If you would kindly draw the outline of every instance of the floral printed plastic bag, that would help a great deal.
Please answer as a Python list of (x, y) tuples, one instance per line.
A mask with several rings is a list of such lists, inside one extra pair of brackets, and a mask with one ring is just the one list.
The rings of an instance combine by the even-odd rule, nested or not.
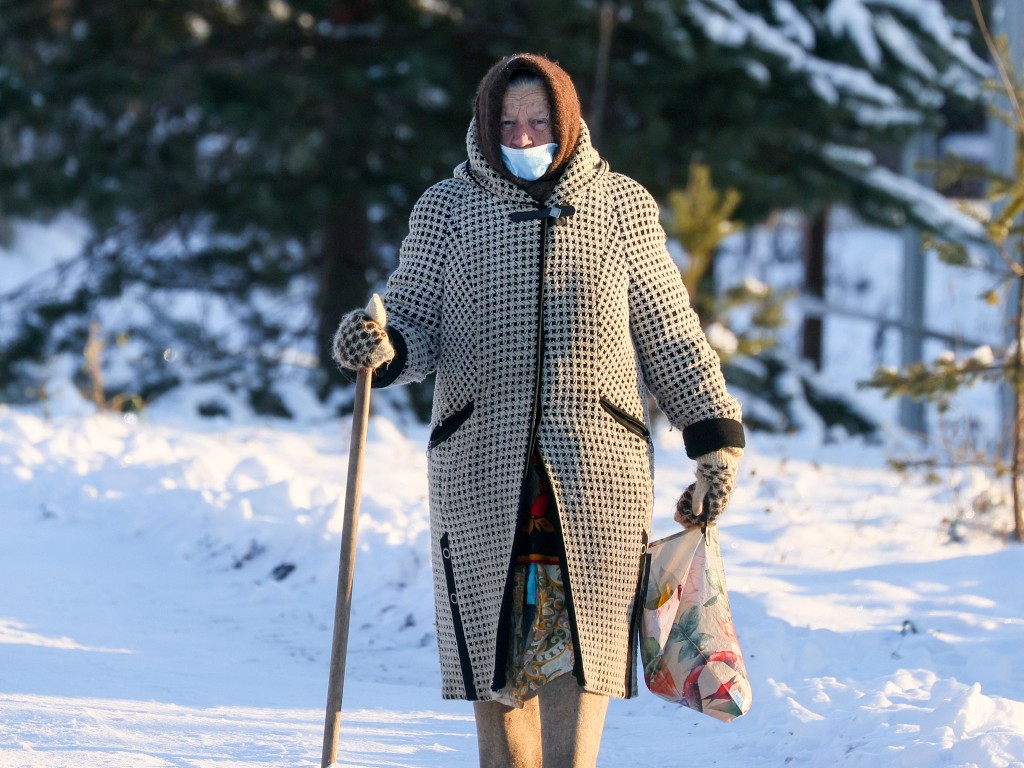
[(640, 647), (646, 685), (653, 693), (667, 700), (684, 705), (720, 720), (728, 722), (746, 713), (751, 705), (751, 690), (745, 666), (733, 625), (716, 526), (686, 530), (652, 543), (648, 546), (649, 567), (640, 634)]

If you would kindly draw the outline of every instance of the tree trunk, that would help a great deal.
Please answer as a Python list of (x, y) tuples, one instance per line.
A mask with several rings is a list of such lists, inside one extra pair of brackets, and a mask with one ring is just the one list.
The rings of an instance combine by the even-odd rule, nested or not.
[(598, 20), (599, 28), (596, 64), (590, 114), (587, 121), (592, 140), (595, 146), (599, 146), (603, 128), (605, 104), (607, 97), (607, 84), (612, 34), (616, 19), (617, 11), (615, 4), (612, 0), (602, 0), (598, 12)]
[(1024, 541), (1024, 423), (1024, 279), (1017, 278), (1017, 289), (1016, 348), (1012, 381), (1015, 410), (1013, 444), (1011, 467), (1012, 501), (1014, 516), (1014, 537), (1019, 542)]
[[(324, 139), (320, 158), (334, 178), (326, 203), (318, 265), (318, 286), (316, 304), (317, 321), (316, 341), (318, 357), (327, 376), (327, 385), (349, 382), (333, 361), (332, 341), (341, 316), (352, 309), (365, 307), (369, 296), (370, 269), (375, 263), (372, 247), (372, 233), (359, 170), (366, 164), (365, 152), (356, 133), (361, 111), (372, 111), (371, 105), (361, 101), (351, 102), (339, 91), (324, 101)], [(329, 0), (325, 9), (330, 22), (340, 27), (370, 23), (375, 14), (373, 0)]]
[(370, 242), (370, 227), (364, 206), (355, 198), (343, 197), (333, 202), (327, 212), (319, 261), (316, 344), (321, 363), (330, 378), (336, 381), (343, 380), (332, 358), (332, 339), (340, 318), (345, 312), (365, 305), (369, 294), (369, 270), (373, 266)]
[[(804, 289), (807, 295), (823, 300), (825, 293), (825, 248), (827, 224), (827, 211), (823, 211), (812, 219), (806, 229), (804, 257), (805, 272)], [(819, 314), (805, 316), (802, 329), (802, 357), (812, 362), (817, 370), (821, 370), (823, 361), (822, 349), (823, 339), (823, 317)]]

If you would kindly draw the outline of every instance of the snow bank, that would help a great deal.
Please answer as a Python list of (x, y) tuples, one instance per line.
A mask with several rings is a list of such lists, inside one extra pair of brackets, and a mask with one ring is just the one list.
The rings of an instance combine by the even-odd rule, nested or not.
[[(134, 424), (110, 415), (52, 417), (0, 405), (0, 731), (0, 766), (313, 766), (319, 763), (348, 440), (346, 423), (190, 422), (155, 413)], [(1024, 749), (1023, 599), (1018, 592), (1020, 550), (991, 535), (980, 518), (959, 544), (947, 536), (948, 489), (887, 470), (882, 448), (851, 443), (821, 447), (800, 438), (753, 437), (732, 507), (721, 526), (735, 617), (755, 689), (755, 707), (729, 726), (642, 694), (637, 700), (612, 703), (601, 755), (602, 766), (676, 764), (682, 751), (695, 763), (759, 766), (1020, 766)], [(476, 746), (470, 706), (441, 700), (433, 636), (423, 429), (376, 415), (370, 424), (339, 766), (475, 766)], [(676, 431), (657, 432), (657, 535), (672, 531), (671, 503), (693, 473)]]

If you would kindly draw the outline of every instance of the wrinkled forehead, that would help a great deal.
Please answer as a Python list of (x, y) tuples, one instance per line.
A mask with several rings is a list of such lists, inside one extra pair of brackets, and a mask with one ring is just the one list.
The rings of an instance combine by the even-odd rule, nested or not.
[(503, 100), (502, 109), (504, 117), (513, 117), (525, 111), (535, 116), (540, 113), (547, 114), (550, 110), (546, 90), (542, 85), (525, 84), (507, 88)]

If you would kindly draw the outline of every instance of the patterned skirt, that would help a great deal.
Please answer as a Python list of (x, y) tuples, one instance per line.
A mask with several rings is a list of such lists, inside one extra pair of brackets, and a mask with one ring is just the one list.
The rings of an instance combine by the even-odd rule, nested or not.
[(559, 558), (561, 542), (557, 527), (551, 516), (550, 489), (543, 472), (539, 457), (535, 454), (528, 474), (525, 498), (531, 501), (521, 513), (519, 541), (513, 578), (513, 595), (506, 685), (496, 696), (496, 700), (509, 706), (520, 707), (546, 683), (573, 671), (575, 659), (571, 631)]

